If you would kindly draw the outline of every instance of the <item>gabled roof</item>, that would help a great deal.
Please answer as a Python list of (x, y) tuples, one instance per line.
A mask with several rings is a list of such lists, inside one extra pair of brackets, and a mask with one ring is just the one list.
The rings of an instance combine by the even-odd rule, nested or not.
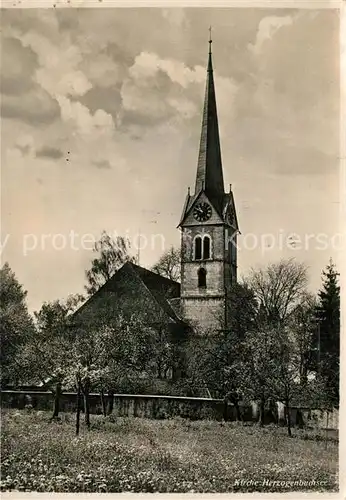
[(235, 203), (234, 196), (232, 190), (230, 190), (230, 192), (228, 195), (230, 199), (230, 204), (233, 208), (235, 221), (234, 227), (240, 234), (238, 221), (237, 217), (237, 213), (235, 207)]
[[(235, 215), (236, 225), (236, 229), (238, 229), (237, 217), (236, 215), (234, 198), (232, 192), (228, 193), (224, 193), (220, 198), (221, 202), (216, 205), (214, 204), (214, 200), (209, 199), (218, 214), (223, 221), (225, 221), (225, 210), (229, 205), (233, 206), (234, 211)], [(196, 194), (192, 195), (188, 194), (186, 198), (181, 217), (179, 222), (178, 227), (182, 224), (190, 212), (194, 204), (200, 195), (203, 191), (202, 190)]]
[(239, 228), (236, 210), (235, 207), (235, 203), (233, 193), (231, 189), (230, 192), (225, 194), (224, 196), (223, 205), (223, 219), (226, 220), (226, 217), (229, 207), (233, 207), (232, 208), (234, 215), (234, 223), (232, 224), (233, 228), (239, 232)]
[(220, 207), (220, 203), (216, 204), (215, 206), (214, 201), (215, 200), (210, 199), (207, 193), (202, 189), (199, 192), (193, 195), (188, 195), (186, 199), (186, 200), (180, 221), (178, 227), (189, 214), (195, 203), (200, 197), (200, 196), (204, 194), (210, 203), (221, 219), (222, 219), (222, 207)]
[(114, 303), (119, 304), (119, 308), (123, 307), (124, 301), (118, 299), (124, 299), (125, 295), (130, 301), (135, 301), (137, 297), (152, 306), (152, 310), (156, 312), (158, 318), (162, 316), (165, 317), (167, 322), (172, 323), (183, 324), (183, 322), (177, 315), (169, 303), (170, 299), (180, 297), (180, 283), (174, 281), (159, 275), (140, 266), (135, 265), (131, 262), (127, 262), (93, 295), (73, 314), (73, 318), (78, 318), (86, 310), (98, 301), (102, 301), (105, 298), (112, 301), (114, 296)]

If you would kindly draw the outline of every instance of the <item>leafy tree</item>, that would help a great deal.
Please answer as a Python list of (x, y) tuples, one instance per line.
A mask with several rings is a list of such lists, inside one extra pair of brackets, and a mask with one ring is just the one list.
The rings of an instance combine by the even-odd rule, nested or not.
[[(101, 314), (90, 311), (76, 324), (72, 325), (74, 340), (71, 349), (70, 363), (68, 367), (69, 383), (77, 388), (77, 394), (84, 397), (85, 419), (88, 430), (90, 426), (89, 395), (92, 388), (98, 388), (101, 393), (101, 399), (104, 415), (106, 412), (104, 394), (106, 389), (114, 391), (120, 385), (125, 383), (130, 384), (139, 379), (145, 379), (149, 380), (155, 375), (155, 331), (142, 322), (138, 316), (124, 317), (120, 314), (111, 316), (108, 320)], [(80, 405), (77, 409), (76, 429), (77, 435), (79, 431), (79, 419)]]
[(25, 379), (35, 379), (48, 386), (52, 391), (54, 395), (54, 406), (52, 418), (58, 417), (59, 413), (59, 409), (60, 397), (65, 384), (68, 370), (68, 366), (71, 356), (71, 349), (74, 340), (68, 325), (69, 321), (69, 316), (76, 308), (83, 298), (80, 295), (71, 296), (65, 301), (56, 300), (52, 302), (48, 302), (44, 303), (39, 311), (35, 312), (36, 326), (36, 331), (22, 347), (19, 351), (16, 360), (21, 372), (21, 377)]
[(276, 349), (275, 338), (271, 330), (268, 326), (264, 327), (260, 329), (256, 328), (248, 332), (241, 346), (242, 352), (241, 364), (238, 370), (239, 376), (239, 389), (244, 395), (245, 401), (258, 401), (260, 410), (259, 415), (259, 422), (262, 427), (264, 424), (264, 415), (266, 402), (273, 396), (272, 389), (272, 382), (274, 374), (276, 355)]
[(92, 260), (91, 267), (86, 273), (87, 284), (85, 288), (89, 296), (92, 295), (113, 276), (114, 273), (127, 261), (135, 262), (135, 258), (130, 255), (130, 249), (129, 242), (123, 237), (119, 236), (114, 239), (103, 230), (100, 240), (95, 243), (93, 251), (97, 256)]
[(161, 256), (156, 264), (152, 267), (152, 271), (160, 275), (175, 281), (180, 281), (180, 272), (181, 252), (179, 248), (177, 249), (172, 246), (169, 250), (168, 250)]
[(230, 332), (236, 332), (239, 340), (240, 339), (244, 338), (247, 332), (253, 329), (257, 320), (258, 312), (258, 306), (254, 292), (245, 281), (244, 283), (237, 283), (232, 286), (230, 292), (227, 304), (228, 309), (227, 313), (228, 317), (228, 327), (226, 333), (226, 338)]
[(284, 323), (301, 299), (305, 292), (308, 280), (306, 267), (303, 264), (295, 262), (293, 258), (268, 265), (265, 269), (252, 269), (251, 273), (247, 281), (248, 285), (254, 293), (260, 307), (260, 317), (264, 322), (272, 324)]
[(209, 362), (210, 368), (207, 376), (205, 377), (208, 382), (208, 386), (220, 397), (224, 397), (228, 394), (236, 392), (241, 384), (241, 375), (240, 368), (243, 355), (243, 341), (247, 334), (254, 329), (257, 316), (257, 303), (253, 292), (246, 283), (232, 285), (228, 299), (227, 305), (228, 309), (228, 322), (227, 329), (221, 333), (214, 336), (214, 341), (211, 348), (209, 348)]
[(75, 311), (83, 301), (84, 297), (80, 294), (76, 294), (74, 295), (70, 295), (65, 301), (61, 300), (57, 300), (50, 302), (44, 302), (40, 310), (35, 312), (34, 314), (37, 326), (39, 331), (43, 331), (53, 335), (60, 329), (65, 327), (67, 317)]
[(338, 282), (338, 273), (332, 261), (330, 263), (322, 273), (323, 284), (318, 294), (318, 304), (316, 310), (316, 315), (318, 335), (317, 342), (317, 348), (319, 356), (320, 374), (325, 379), (335, 405), (338, 405), (339, 397), (339, 380), (340, 336), (340, 288)]
[(231, 288), (227, 305), (228, 309), (228, 326), (226, 330), (220, 330), (201, 335), (197, 332), (190, 342), (190, 349), (187, 357), (189, 361), (189, 380), (191, 391), (196, 391), (194, 395), (201, 393), (201, 389), (208, 392), (215, 397), (224, 397), (228, 394), (235, 392), (241, 384), (241, 360), (243, 355), (242, 342), (246, 334), (253, 329), (257, 314), (257, 304), (254, 294), (244, 282), (243, 284), (236, 284)]
[(300, 357), (297, 351), (297, 345), (292, 336), (287, 333), (284, 328), (276, 328), (271, 331), (272, 339), (274, 347), (274, 355), (271, 364), (271, 373), (267, 379), (267, 383), (270, 393), (274, 396), (275, 400), (280, 401), (285, 405), (286, 418), (288, 434), (291, 438), (291, 419), (290, 410), (292, 402), (300, 387), (299, 380)]
[(221, 373), (217, 366), (217, 351), (215, 338), (204, 335), (199, 335), (195, 330), (184, 348), (187, 360), (188, 360), (184, 379), (179, 382), (179, 387), (183, 395), (198, 397), (218, 397), (220, 392), (220, 383)]
[(176, 340), (175, 335), (163, 321), (169, 321), (162, 310), (157, 306), (155, 301), (150, 302), (145, 294), (130, 293), (122, 295), (104, 294), (95, 296), (81, 308), (71, 317), (70, 326), (73, 333), (74, 343), (71, 351), (73, 360), (70, 366), (70, 383), (74, 385), (84, 401), (87, 412), (90, 387), (101, 391), (101, 402), (105, 414), (105, 392), (126, 388), (131, 391), (141, 386), (148, 386), (155, 378), (166, 375), (169, 369), (179, 368), (180, 344)]
[(27, 293), (19, 283), (14, 273), (6, 262), (0, 271), (0, 318), (1, 350), (0, 359), (2, 368), (1, 375), (1, 384), (5, 385), (11, 382), (16, 383), (20, 374), (15, 359), (17, 353), (21, 346), (33, 335), (35, 330), (32, 318), (29, 314), (26, 303), (26, 297)]
[(323, 408), (329, 407), (329, 398), (325, 382), (322, 377), (310, 380), (301, 377), (302, 362), (301, 349), (301, 345), (297, 340), (296, 333), (288, 328), (276, 328), (271, 331), (275, 348), (271, 376), (267, 380), (270, 391), (276, 401), (281, 401), (285, 406), (287, 428), (289, 437), (292, 435), (291, 428), (290, 409), (293, 405), (297, 406), (302, 405)]
[(299, 383), (300, 358), (295, 339), (288, 329), (278, 326), (274, 327), (270, 325), (264, 326), (260, 329), (250, 332), (243, 343), (244, 355), (242, 361), (241, 372), (242, 390), (247, 400), (259, 400), (260, 412), (260, 425), (264, 425), (264, 415), (265, 409), (272, 401), (281, 401), (285, 406), (288, 435), (292, 436), (290, 409), (300, 393), (302, 387)]
[(299, 358), (299, 380), (301, 385), (306, 385), (308, 381), (308, 377), (314, 373), (315, 369), (315, 346), (316, 326), (315, 322), (316, 298), (312, 295), (307, 293), (303, 296), (301, 301), (291, 313), (288, 323), (288, 327), (294, 340), (298, 358)]

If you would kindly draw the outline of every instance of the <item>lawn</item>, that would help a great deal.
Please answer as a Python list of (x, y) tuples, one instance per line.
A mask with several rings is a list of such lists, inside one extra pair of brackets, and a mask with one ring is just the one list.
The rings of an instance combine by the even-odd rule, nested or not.
[(75, 437), (73, 414), (63, 414), (60, 422), (49, 422), (50, 413), (25, 410), (3, 410), (2, 415), (2, 477), (1, 490), (76, 492), (178, 492), (293, 491), (337, 491), (338, 443), (334, 440), (325, 441), (313, 432), (293, 430), (293, 437), (289, 439), (284, 428), (268, 427), (262, 429), (255, 425), (244, 425), (235, 422), (225, 423), (210, 421), (192, 422), (180, 419), (166, 420), (150, 420), (135, 418), (115, 418), (92, 415), (92, 427), (89, 433), (82, 425), (80, 437)]

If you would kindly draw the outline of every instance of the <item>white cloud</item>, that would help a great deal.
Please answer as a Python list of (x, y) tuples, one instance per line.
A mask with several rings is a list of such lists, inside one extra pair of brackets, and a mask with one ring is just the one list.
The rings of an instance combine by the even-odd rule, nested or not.
[(100, 87), (111, 87), (115, 85), (121, 81), (122, 75), (120, 67), (115, 63), (113, 59), (108, 56), (104, 54), (98, 54), (96, 58), (94, 57), (90, 57), (86, 58), (83, 62), (83, 70), (89, 81), (96, 85)]
[(84, 136), (93, 135), (95, 138), (95, 134), (109, 137), (109, 135), (114, 131), (114, 123), (111, 115), (107, 113), (102, 109), (98, 109), (95, 114), (91, 114), (89, 109), (79, 102), (74, 102), (63, 96), (59, 96), (57, 99), (61, 109), (61, 116), (63, 121), (72, 123), (76, 128), (76, 132)]
[[(189, 119), (193, 117), (197, 111), (196, 105), (192, 99), (183, 95), (181, 87), (185, 88), (194, 83), (200, 83), (205, 80), (206, 74), (202, 67), (197, 66), (192, 70), (188, 68), (182, 63), (175, 60), (159, 58), (156, 53), (142, 52), (135, 59), (134, 63), (129, 69), (129, 77), (124, 80), (121, 91), (123, 109), (141, 114), (154, 119), (168, 118), (174, 114), (177, 119), (176, 112), (178, 111), (180, 117)], [(168, 78), (160, 79), (158, 72), (163, 72)]]
[(48, 93), (54, 97), (57, 95), (83, 95), (92, 86), (85, 75), (77, 68), (82, 61), (82, 55), (80, 49), (72, 44), (69, 35), (61, 39), (60, 45), (57, 45), (45, 37), (32, 31), (31, 31), (20, 37), (23, 46), (28, 46), (37, 54), (40, 66), (36, 74), (36, 78), (38, 82)]
[[(191, 69), (181, 62), (173, 59), (161, 59), (156, 53), (142, 52), (135, 58), (134, 64), (129, 70), (129, 77), (124, 83), (121, 90), (124, 109), (159, 118), (171, 115), (175, 115), (175, 120), (184, 119), (188, 120), (201, 113), (200, 105), (204, 91), (207, 76), (206, 69), (198, 65)], [(226, 123), (232, 113), (234, 97), (238, 87), (232, 79), (223, 77), (215, 73), (219, 114), (224, 118), (223, 122)], [(161, 87), (158, 75), (161, 70), (169, 79), (171, 84), (164, 81)]]
[(136, 112), (152, 118), (159, 118), (164, 117), (167, 113), (167, 103), (165, 99), (161, 97), (150, 88), (143, 89), (132, 80), (128, 79), (124, 81), (121, 89), (122, 105), (124, 110)]
[(262, 19), (259, 24), (256, 37), (255, 43), (248, 45), (249, 50), (256, 55), (260, 54), (264, 45), (266, 41), (271, 40), (277, 31), (282, 27), (291, 25), (293, 22), (293, 18), (290, 16), (280, 16), (282, 17), (274, 16), (270, 16)]
[[(37, 54), (40, 66), (35, 75), (35, 79), (44, 90), (59, 103), (62, 121), (69, 126), (72, 135), (83, 137), (89, 141), (102, 136), (109, 140), (114, 131), (114, 123), (111, 115), (99, 108), (93, 115), (89, 108), (77, 101), (71, 100), (71, 97), (80, 97), (92, 88), (92, 83), (82, 70), (83, 55), (80, 48), (72, 44), (69, 36), (62, 37), (59, 45), (52, 42), (45, 37), (32, 30), (20, 37), (23, 45), (28, 46)], [(102, 69), (101, 73), (105, 73), (107, 61), (102, 57), (99, 64), (95, 64), (92, 72), (94, 76), (98, 71)]]
[(49, 70), (46, 68), (39, 69), (36, 74), (36, 80), (51, 96), (55, 97), (59, 95), (66, 96), (66, 95), (75, 96), (82, 96), (93, 87), (91, 84), (80, 70), (72, 70), (64, 73), (56, 67), (53, 71)]
[(154, 76), (160, 70), (167, 74), (171, 81), (180, 85), (184, 88), (193, 83), (200, 83), (204, 81), (206, 75), (205, 68), (198, 65), (192, 69), (188, 68), (185, 64), (179, 61), (170, 59), (160, 59), (156, 54), (147, 52), (141, 52), (135, 59), (133, 66), (129, 70), (130, 75), (137, 80)]
[(193, 102), (188, 100), (189, 99), (181, 98), (168, 98), (167, 102), (170, 106), (178, 111), (179, 115), (183, 117), (183, 118), (190, 119), (194, 116), (195, 116), (198, 111), (196, 106)]

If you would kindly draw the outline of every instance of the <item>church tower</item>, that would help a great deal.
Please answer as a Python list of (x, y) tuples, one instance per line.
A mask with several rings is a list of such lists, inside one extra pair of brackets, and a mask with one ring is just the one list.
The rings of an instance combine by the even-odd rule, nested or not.
[(226, 194), (224, 185), (218, 122), (211, 50), (212, 42), (210, 38), (207, 72), (207, 77), (202, 124), (194, 194), (188, 190), (179, 226), (181, 230), (181, 303), (183, 318), (197, 327), (203, 333), (210, 333), (227, 328), (228, 316), (228, 298), (231, 285), (237, 281), (237, 256), (236, 239), (239, 232), (233, 195), (231, 188)]

